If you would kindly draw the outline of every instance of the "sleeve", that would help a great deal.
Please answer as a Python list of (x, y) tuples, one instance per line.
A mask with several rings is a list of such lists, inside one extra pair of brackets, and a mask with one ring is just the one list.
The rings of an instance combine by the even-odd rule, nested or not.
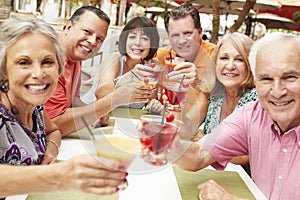
[(81, 78), (79, 78), (78, 81), (77, 88), (76, 89), (75, 96), (80, 97), (81, 91), (80, 92), (81, 86)]
[(67, 100), (66, 93), (65, 82), (62, 75), (59, 79), (57, 87), (55, 91), (50, 98), (44, 105), (44, 108), (45, 110), (48, 114), (50, 118), (53, 118), (65, 112), (67, 108)]

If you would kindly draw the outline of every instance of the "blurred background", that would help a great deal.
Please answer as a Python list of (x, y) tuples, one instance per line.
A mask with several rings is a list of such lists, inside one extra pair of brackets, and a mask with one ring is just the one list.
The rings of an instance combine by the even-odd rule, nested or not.
[(201, 20), (205, 37), (216, 43), (220, 36), (229, 31), (239, 31), (251, 36), (255, 39), (262, 36), (267, 32), (276, 31), (283, 31), (298, 35), (300, 30), (300, 0), (177, 0), (173, 1), (167, 0), (1, 0), (0, 5), (0, 22), (9, 17), (14, 17), (18, 16), (27, 17), (33, 16), (42, 18), (56, 27), (57, 31), (61, 29), (70, 15), (79, 7), (83, 5), (92, 5), (100, 8), (106, 12), (111, 19), (112, 28), (122, 27), (126, 22), (130, 18), (137, 15), (145, 15), (152, 19), (157, 24), (158, 28), (164, 29), (163, 21), (164, 13), (168, 10), (180, 5), (191, 5), (197, 8), (201, 16)]
[(203, 30), (203, 39), (216, 43), (225, 33), (236, 31), (241, 32), (250, 36), (255, 40), (271, 32), (277, 31), (284, 32), (300, 36), (300, 0), (177, 0), (173, 1), (167, 0), (0, 0), (0, 23), (7, 18), (12, 17), (37, 17), (42, 18), (53, 26), (59, 33), (72, 14), (78, 7), (85, 5), (92, 5), (101, 8), (112, 19), (107, 38), (104, 43), (100, 52), (95, 58), (88, 61), (86, 65), (93, 66), (101, 62), (102, 57), (117, 50), (118, 40), (118, 35), (124, 25), (131, 17), (138, 16), (146, 16), (156, 23), (160, 33), (161, 38), (160, 45), (163, 46), (168, 45), (168, 38), (164, 28), (164, 23), (163, 21), (165, 12), (179, 5), (191, 5), (198, 8)]

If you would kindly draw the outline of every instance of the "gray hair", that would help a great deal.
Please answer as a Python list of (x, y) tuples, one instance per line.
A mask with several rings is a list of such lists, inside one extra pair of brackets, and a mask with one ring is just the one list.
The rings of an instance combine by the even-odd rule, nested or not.
[(257, 55), (263, 52), (260, 52), (261, 49), (266, 46), (271, 45), (277, 42), (282, 41), (287, 41), (287, 44), (294, 43), (298, 43), (299, 48), (300, 46), (300, 41), (296, 36), (289, 34), (279, 32), (275, 32), (263, 37), (255, 42), (254, 43), (249, 54), (249, 61), (251, 69), (254, 79), (256, 79), (255, 72), (256, 67), (256, 63)]
[(32, 32), (37, 31), (43, 34), (51, 40), (55, 47), (57, 60), (58, 60), (59, 70), (59, 74), (61, 75), (63, 71), (65, 60), (64, 54), (61, 46), (59, 42), (58, 35), (54, 29), (51, 26), (41, 19), (35, 18), (23, 19), (13, 18), (9, 18), (3, 22), (3, 23), (0, 27), (0, 80), (4, 79), (6, 64), (6, 54), (7, 48), (13, 44), (24, 34)]

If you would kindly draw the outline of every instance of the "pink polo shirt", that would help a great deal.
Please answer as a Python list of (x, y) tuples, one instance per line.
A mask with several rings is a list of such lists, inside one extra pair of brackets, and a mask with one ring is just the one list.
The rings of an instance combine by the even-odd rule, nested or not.
[(72, 105), (73, 100), (75, 96), (80, 96), (80, 90), (81, 78), (80, 80), (81, 72), (81, 62), (72, 62), (67, 60), (67, 61), (64, 67), (64, 72), (59, 78), (58, 84), (56, 89), (55, 91), (50, 98), (44, 105), (44, 107), (50, 118), (53, 118), (65, 112), (68, 107), (69, 109)]
[(300, 125), (281, 135), (278, 127), (271, 118), (269, 114), (263, 109), (260, 103), (257, 101), (249, 103), (238, 109), (225, 119), (212, 133), (207, 135), (200, 142), (211, 154), (217, 161), (212, 166), (219, 170), (223, 170), (232, 157), (242, 155), (249, 155), (250, 159), (251, 174), (253, 179), (256, 184), (268, 199), (278, 200), (279, 199), (285, 200), (300, 199)]

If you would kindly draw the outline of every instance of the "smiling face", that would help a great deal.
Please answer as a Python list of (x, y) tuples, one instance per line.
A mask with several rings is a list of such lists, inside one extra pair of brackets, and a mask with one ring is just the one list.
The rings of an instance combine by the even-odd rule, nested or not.
[(56, 87), (59, 74), (59, 67), (56, 55), (56, 51), (54, 46), (50, 39), (44, 35), (38, 32), (28, 33), (21, 36), (17, 41), (7, 48), (6, 55), (6, 78), (9, 82), (9, 96), (13, 105), (29, 107), (28, 105), (39, 105), (45, 103), (54, 91)]
[(146, 58), (149, 53), (150, 49), (150, 38), (146, 35), (144, 33), (141, 28), (137, 28), (129, 31), (126, 43), (126, 51), (129, 57), (130, 57), (133, 59), (140, 60)]
[(82, 61), (92, 57), (98, 52), (107, 34), (108, 26), (107, 22), (105, 20), (101, 19), (94, 13), (90, 11), (86, 11), (82, 16), (81, 14), (79, 21), (75, 21), (74, 23), (69, 22), (66, 27), (62, 34), (63, 34), (62, 45), (65, 49), (65, 53), (68, 59), (72, 61)]
[(194, 24), (193, 18), (189, 15), (186, 16), (186, 17), (178, 19), (175, 20), (171, 18), (169, 21), (168, 27), (169, 33), (169, 37), (171, 42), (172, 48), (179, 56), (190, 62), (193, 62), (200, 48), (200, 44), (202, 31), (201, 28), (197, 29)]
[(241, 85), (245, 80), (247, 76), (248, 70), (246, 64), (243, 59), (243, 58), (230, 42), (229, 40), (228, 42), (224, 42), (222, 46), (220, 47), (216, 62), (216, 75), (219, 81), (223, 84), (226, 89), (232, 89), (234, 88), (238, 90), (241, 86)]
[(299, 44), (294, 44), (293, 42), (285, 40), (273, 43), (262, 48), (259, 52), (256, 59), (256, 67), (255, 72), (256, 78), (255, 83), (260, 102), (263, 107), (271, 116), (274, 121), (276, 121), (281, 130), (284, 132), (300, 124), (300, 51)]

